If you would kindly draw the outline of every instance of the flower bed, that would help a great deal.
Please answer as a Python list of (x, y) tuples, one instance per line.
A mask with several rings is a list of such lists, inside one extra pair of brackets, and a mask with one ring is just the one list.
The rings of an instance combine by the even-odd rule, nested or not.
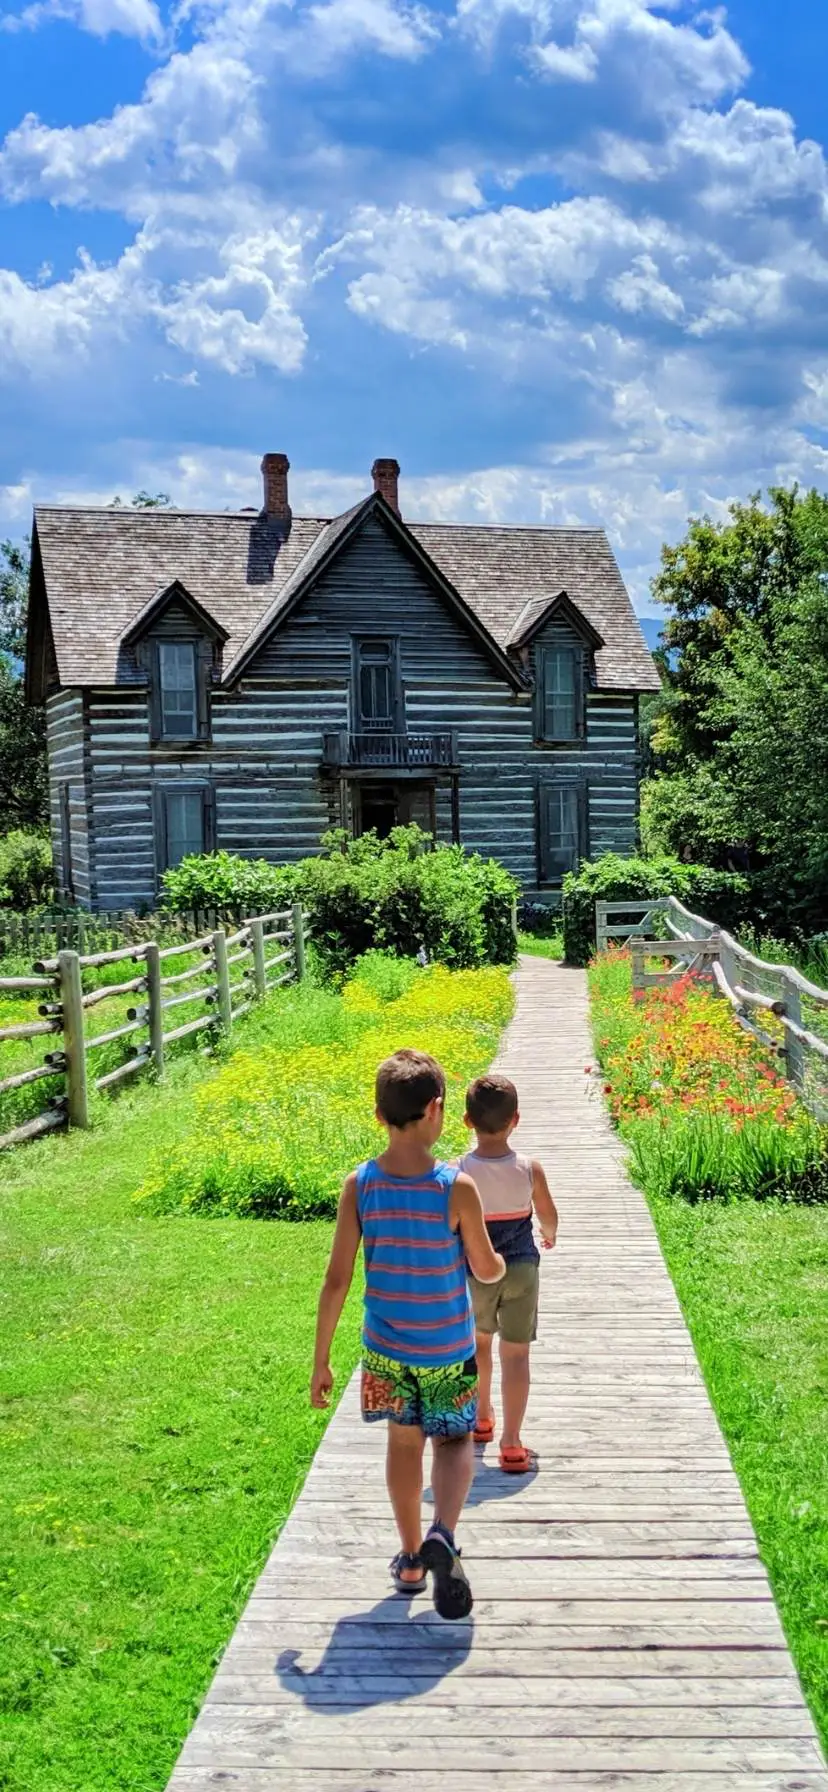
[(614, 950), (598, 957), (589, 969), (594, 1035), (609, 1109), (630, 1149), (633, 1174), (649, 1193), (697, 1200), (744, 1196), (818, 1202), (828, 1200), (828, 1149), (825, 1130), (807, 1113), (763, 1050), (735, 1024), (729, 1007), (705, 986), (687, 977), (632, 1000), (630, 954)]
[(513, 1001), (508, 975), (500, 969), (452, 972), (439, 965), (420, 972), (415, 964), (369, 953), (340, 997), (324, 990), (288, 992), (279, 999), (279, 1035), (274, 1035), (274, 1017), (262, 1012), (262, 1045), (234, 1055), (223, 1071), (195, 1091), (193, 1125), (176, 1147), (153, 1164), (136, 1197), (157, 1212), (308, 1218), (333, 1214), (345, 1172), (379, 1148), (380, 1135), (373, 1114), (375, 1068), (384, 1057), (405, 1044), (431, 1052), (442, 1063), (448, 1081), (446, 1129), (441, 1151), (456, 1151), (463, 1143), (462, 1099), (467, 1081), (490, 1062)]

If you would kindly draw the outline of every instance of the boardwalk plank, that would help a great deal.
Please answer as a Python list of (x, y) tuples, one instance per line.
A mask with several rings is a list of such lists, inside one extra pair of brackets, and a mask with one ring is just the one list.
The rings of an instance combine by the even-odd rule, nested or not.
[(539, 1473), (510, 1481), (497, 1469), (496, 1450), (479, 1455), (461, 1537), (477, 1597), (471, 1623), (444, 1625), (426, 1600), (403, 1602), (389, 1588), (385, 1565), (396, 1544), (382, 1480), (382, 1430), (360, 1425), (357, 1378), (345, 1390), (298, 1502), (246, 1607), (168, 1787), (171, 1792), (444, 1792), (542, 1792), (828, 1792), (828, 1776), (787, 1648), (744, 1502), (644, 1202), (625, 1177), (622, 1151), (601, 1102), (585, 1094), (583, 1065), (592, 1061), (584, 977), (542, 961), (525, 961), (518, 976), (519, 1007), (498, 1063), (521, 1088), (522, 1147), (545, 1160), (561, 1211), (560, 1247), (543, 1261), (542, 1310), (526, 1436), (540, 1453)]

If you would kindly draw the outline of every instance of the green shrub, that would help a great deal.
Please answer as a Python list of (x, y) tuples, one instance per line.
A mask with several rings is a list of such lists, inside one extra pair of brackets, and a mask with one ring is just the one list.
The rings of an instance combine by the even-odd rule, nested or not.
[(41, 834), (15, 830), (0, 838), (0, 904), (21, 911), (36, 907), (50, 900), (53, 890), (53, 865), (51, 847), (47, 838)]
[(563, 901), (565, 957), (570, 964), (586, 965), (595, 947), (595, 905), (597, 901), (642, 900), (674, 895), (693, 911), (731, 931), (737, 930), (751, 916), (751, 885), (747, 878), (739, 874), (689, 864), (667, 857), (646, 860), (606, 854), (596, 861), (584, 863), (577, 874), (569, 873), (564, 880)]
[(380, 950), (405, 958), (427, 957), (457, 968), (512, 962), (516, 951), (511, 916), (519, 886), (500, 864), (454, 846), (436, 845), (416, 826), (395, 829), (386, 841), (371, 832), (353, 841), (341, 830), (323, 837), (321, 854), (284, 868), (221, 853), (188, 859), (164, 877), (165, 905), (174, 909), (275, 907), (300, 899), (310, 916), (314, 948), (323, 976), (342, 976), (369, 951)]

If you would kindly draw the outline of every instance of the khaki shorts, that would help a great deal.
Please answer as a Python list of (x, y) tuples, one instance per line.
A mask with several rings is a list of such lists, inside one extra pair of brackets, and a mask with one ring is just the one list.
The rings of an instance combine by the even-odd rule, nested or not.
[(506, 1343), (529, 1344), (536, 1339), (539, 1283), (539, 1267), (534, 1261), (520, 1260), (507, 1265), (506, 1275), (499, 1283), (483, 1284), (470, 1275), (469, 1282), (477, 1330), (486, 1334), (497, 1333)]

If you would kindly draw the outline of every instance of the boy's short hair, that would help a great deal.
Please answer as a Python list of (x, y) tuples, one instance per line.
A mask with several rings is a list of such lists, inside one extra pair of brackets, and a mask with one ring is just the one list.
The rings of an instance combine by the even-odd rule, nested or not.
[(518, 1111), (518, 1097), (515, 1085), (507, 1077), (494, 1073), (488, 1073), (474, 1080), (468, 1090), (466, 1098), (466, 1114), (476, 1131), (486, 1134), (498, 1134), (515, 1118)]
[(383, 1061), (377, 1072), (375, 1089), (377, 1110), (383, 1121), (389, 1126), (400, 1129), (423, 1118), (427, 1108), (434, 1101), (445, 1097), (445, 1077), (442, 1069), (435, 1059), (427, 1054), (410, 1049), (402, 1049)]

